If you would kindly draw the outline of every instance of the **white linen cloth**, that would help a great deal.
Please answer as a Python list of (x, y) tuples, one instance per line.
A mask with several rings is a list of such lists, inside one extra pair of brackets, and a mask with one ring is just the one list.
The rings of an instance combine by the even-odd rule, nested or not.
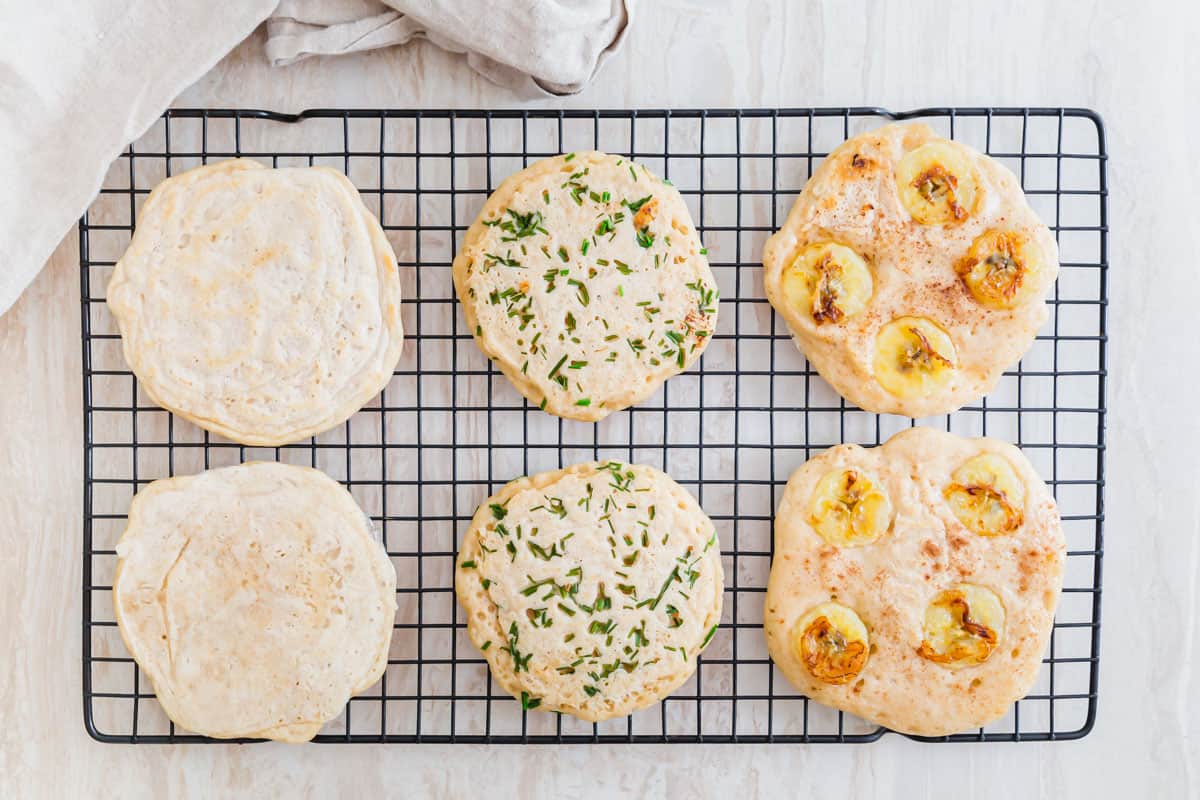
[(278, 67), (315, 55), (335, 55), (403, 43), (422, 37), (451, 52), (466, 54), (471, 67), (494, 82), (518, 90), (560, 95), (580, 92), (608, 56), (619, 48), (631, 18), (633, 0), (327, 0), (282, 0), (268, 23), (267, 58)]
[(0, 0), (0, 153), (0, 315), (12, 305), (96, 195), (108, 167), (127, 143), (139, 137), (177, 96), (269, 17), (268, 54), (273, 63), (284, 64), (309, 55), (342, 53), (397, 44), (422, 36), (455, 52), (467, 52), (470, 65), (497, 83), (555, 93), (578, 91), (622, 40), (630, 15), (626, 0), (389, 0), (388, 7), (373, 0), (245, 0), (216, 4), (209, 0), (46, 0), (38, 3)]

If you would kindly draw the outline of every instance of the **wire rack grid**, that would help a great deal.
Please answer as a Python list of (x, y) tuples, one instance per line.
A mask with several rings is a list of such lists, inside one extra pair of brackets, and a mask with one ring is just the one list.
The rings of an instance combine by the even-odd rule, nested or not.
[[(316, 110), (294, 115), (248, 110), (171, 110), (116, 160), (80, 226), (84, 430), (83, 701), (86, 730), (102, 742), (151, 743), (210, 741), (174, 728), (122, 643), (110, 609), (115, 550), (132, 494), (154, 479), (259, 458), (316, 466), (344, 483), (375, 522), (398, 573), (398, 609), (387, 674), (316, 737), (320, 742), (870, 742), (887, 731), (799, 696), (770, 663), (761, 629), (774, 508), (790, 473), (812, 455), (841, 441), (875, 445), (910, 424), (934, 425), (964, 435), (992, 435), (1018, 443), (1053, 488), (1063, 516), (1068, 548), (1064, 593), (1037, 686), (998, 723), (945, 740), (996, 741), (1067, 739), (1087, 735), (1095, 718), (1099, 648), (1104, 464), (1107, 231), (1106, 153), (1101, 119), (1080, 109), (944, 108), (897, 113), (871, 108), (665, 111), (430, 111)], [(157, 407), (142, 392), (124, 360), (103, 293), (147, 194), (162, 178), (200, 164), (242, 155), (276, 166), (323, 164), (345, 170), (381, 221), (397, 254), (404, 284), (405, 353), (384, 393), (345, 424), (303, 443), (269, 449), (245, 447), (211, 435)], [(1019, 175), (1030, 201), (1058, 238), (1063, 262), (1049, 317), (1033, 348), (988, 397), (949, 416), (917, 421), (867, 413), (846, 404), (808, 365), (764, 299), (759, 260), (763, 241), (776, 229), (819, 159), (847, 137), (895, 119), (918, 119), (997, 158)], [(727, 579), (724, 619), (691, 680), (665, 702), (624, 719), (597, 724), (525, 710), (492, 682), (485, 662), (470, 644), (453, 593), (453, 561), (459, 536), (479, 502), (514, 476), (607, 457), (656, 465), (693, 491), (718, 527)], [(672, 379), (649, 401), (595, 424), (559, 420), (530, 407), (480, 353), (461, 321), (449, 274), (454, 247), (492, 189), (506, 176), (542, 156), (593, 148), (628, 155), (672, 180), (685, 197), (702, 234), (722, 295), (719, 329), (697, 368)]]

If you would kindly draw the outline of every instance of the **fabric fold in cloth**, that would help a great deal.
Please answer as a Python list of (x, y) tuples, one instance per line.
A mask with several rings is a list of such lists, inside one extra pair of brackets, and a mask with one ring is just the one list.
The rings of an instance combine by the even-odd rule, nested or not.
[(631, 19), (633, 0), (516, 0), (500, 3), (481, 0), (282, 0), (268, 23), (267, 57), (273, 65), (283, 66), (311, 56), (341, 54), (405, 43), (421, 37), (448, 51), (466, 54), (469, 65), (488, 79), (518, 91), (557, 95), (574, 94), (584, 87), (607, 58), (620, 47)]

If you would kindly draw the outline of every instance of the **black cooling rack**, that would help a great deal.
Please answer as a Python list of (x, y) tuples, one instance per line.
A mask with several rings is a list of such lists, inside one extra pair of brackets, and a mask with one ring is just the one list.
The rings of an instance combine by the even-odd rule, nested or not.
[[(869, 742), (887, 731), (802, 698), (770, 665), (762, 635), (762, 605), (772, 547), (771, 519), (785, 480), (807, 457), (841, 441), (875, 445), (912, 421), (862, 412), (846, 404), (810, 369), (763, 298), (759, 260), (762, 242), (775, 230), (818, 160), (847, 137), (892, 119), (922, 119), (940, 132), (992, 154), (1019, 174), (1031, 202), (1058, 236), (1063, 262), (1047, 322), (1031, 351), (986, 399), (951, 415), (918, 421), (966, 435), (989, 434), (1018, 443), (1056, 492), (1068, 540), (1065, 589), (1043, 669), (1033, 692), (996, 724), (947, 739), (969, 741), (1070, 739), (1084, 736), (1093, 726), (1097, 698), (1104, 470), (1107, 219), (1106, 154), (1101, 119), (1078, 109), (944, 108), (897, 113), (871, 108), (640, 111), (309, 111), (294, 115), (252, 110), (172, 110), (116, 160), (80, 227), (84, 426), (83, 701), (87, 731), (101, 741), (135, 743), (211, 741), (175, 729), (122, 644), (110, 610), (115, 548), (132, 494), (151, 480), (256, 458), (316, 465), (344, 483), (376, 522), (398, 574), (398, 610), (387, 675), (317, 736), (321, 742)], [(304, 443), (269, 449), (243, 447), (208, 434), (158, 408), (139, 389), (124, 361), (103, 293), (147, 193), (164, 177), (202, 163), (237, 156), (253, 157), (273, 165), (326, 164), (346, 171), (380, 218), (397, 253), (404, 282), (405, 354), (385, 392), (344, 425)], [(469, 643), (452, 591), (452, 564), (458, 540), (478, 502), (515, 476), (585, 460), (617, 458), (658, 465), (694, 492), (718, 526), (728, 582), (724, 618), (693, 679), (663, 703), (625, 719), (595, 725), (540, 712), (526, 712), (491, 681), (484, 661)], [(649, 401), (595, 425), (559, 420), (530, 407), (479, 353), (455, 305), (449, 269), (456, 242), (498, 182), (534, 159), (589, 147), (625, 154), (670, 178), (682, 191), (703, 235), (723, 299), (718, 332), (697, 368), (673, 379)]]

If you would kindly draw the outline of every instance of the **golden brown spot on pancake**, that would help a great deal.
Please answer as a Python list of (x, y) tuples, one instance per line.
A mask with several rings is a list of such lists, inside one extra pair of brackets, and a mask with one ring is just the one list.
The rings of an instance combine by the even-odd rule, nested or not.
[[(634, 225), (635, 229), (640, 230), (648, 225), (655, 217), (658, 206), (658, 198), (652, 198), (639, 208), (634, 218)], [(673, 222), (673, 228), (675, 223)]]
[(685, 317), (682, 326), (682, 330), (707, 330), (709, 326), (709, 318), (698, 311), (698, 309), (691, 309)]
[(258, 252), (251, 262), (253, 266), (258, 267), (275, 257), (275, 250), (271, 248), (267, 248)]

